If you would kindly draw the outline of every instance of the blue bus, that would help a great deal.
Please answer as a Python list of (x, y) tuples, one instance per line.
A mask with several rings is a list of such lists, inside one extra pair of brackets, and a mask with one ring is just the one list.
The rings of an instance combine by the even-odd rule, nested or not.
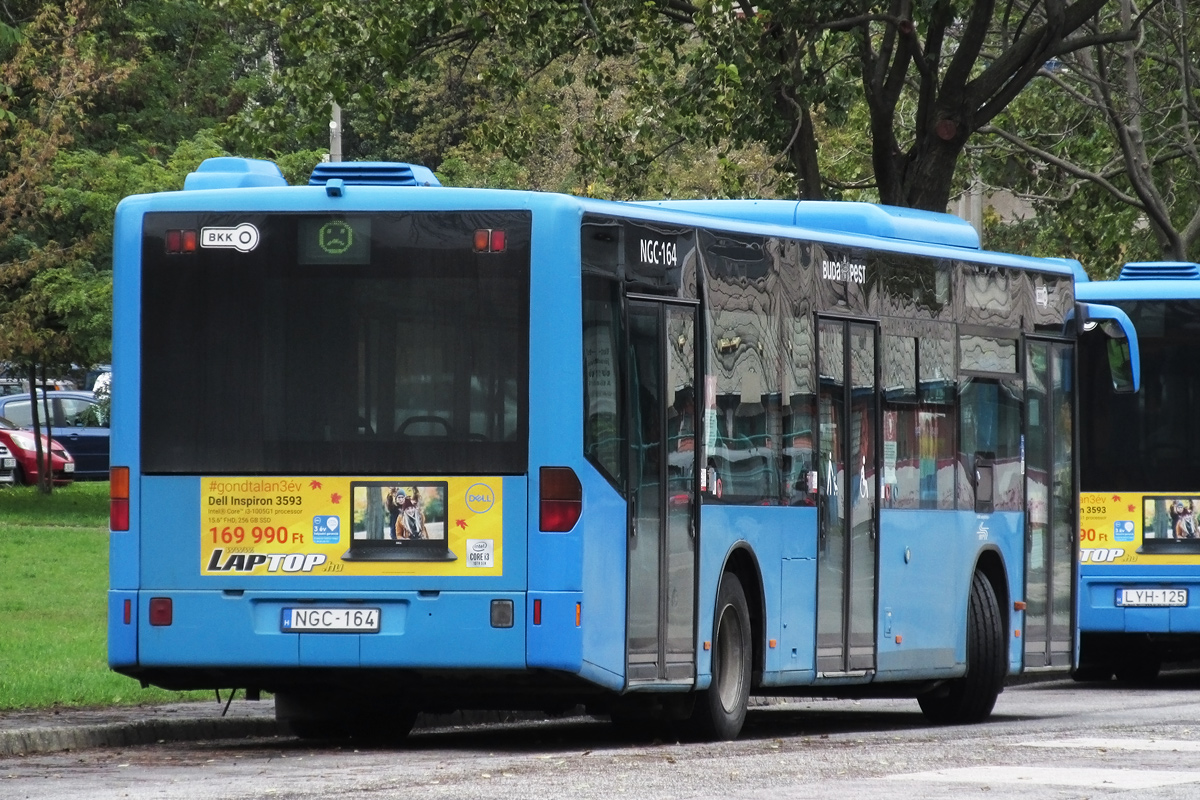
[(1200, 489), (1200, 423), (1194, 413), (1200, 400), (1200, 379), (1187, 367), (1200, 343), (1200, 264), (1184, 262), (1135, 262), (1124, 265), (1117, 280), (1078, 282), (1077, 297), (1118, 307), (1132, 319), (1140, 345), (1142, 388), (1137, 394), (1115, 395), (1107, 390), (1109, 342), (1086, 333), (1080, 338), (1081, 425), (1080, 508), (1079, 667), (1073, 675), (1080, 680), (1154, 681), (1164, 662), (1195, 661), (1200, 658), (1200, 536), (1196, 526)]
[(271, 162), (221, 157), (204, 162), (179, 191), (125, 198), (116, 215), (109, 665), (119, 672), (167, 689), (227, 688), (274, 694), (277, 717), (299, 736), (404, 736), (418, 713), (456, 709), (585, 709), (636, 731), (664, 725), (684, 736), (729, 740), (740, 733), (750, 695), (912, 696), (936, 723), (986, 719), (1007, 679), (1025, 669), (1069, 666), (1071, 629), (1026, 616), (1029, 603), (1070, 608), (1077, 462), (1054, 439), (1074, 419), (1076, 331), (1094, 323), (1120, 338), (1118, 311), (1076, 303), (1071, 263), (983, 251), (971, 226), (947, 215), (853, 203), (776, 201), (610, 202), (544, 193), (441, 187), (426, 168), (386, 163), (322, 163), (304, 187), (289, 187)]

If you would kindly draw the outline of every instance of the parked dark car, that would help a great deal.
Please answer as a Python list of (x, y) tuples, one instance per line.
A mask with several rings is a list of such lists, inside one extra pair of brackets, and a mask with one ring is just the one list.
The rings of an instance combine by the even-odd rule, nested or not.
[[(73, 458), (76, 479), (104, 480), (109, 476), (109, 429), (104, 406), (100, 404), (91, 392), (79, 391), (53, 390), (45, 393), (50, 406), (50, 425), (48, 431), (39, 392), (39, 419), (43, 433), (48, 433), (58, 443), (65, 447)], [(0, 415), (24, 430), (33, 430), (29, 394), (0, 396)]]
[[(14, 472), (15, 482), (27, 485), (33, 485), (37, 483), (36, 446), (33, 432), (21, 428), (10, 420), (0, 417), (0, 443), (9, 451), (16, 462)], [(43, 454), (50, 456), (53, 483), (60, 486), (71, 483), (75, 473), (75, 463), (69, 452), (60, 444), (42, 435)]]

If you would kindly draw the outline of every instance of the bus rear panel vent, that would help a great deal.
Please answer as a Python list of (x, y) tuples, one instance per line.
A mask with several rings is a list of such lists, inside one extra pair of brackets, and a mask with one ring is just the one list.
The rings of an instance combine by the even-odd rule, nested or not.
[(1130, 262), (1124, 265), (1119, 276), (1118, 280), (1149, 280), (1164, 279), (1187, 280), (1200, 280), (1200, 264), (1189, 262), (1177, 262), (1164, 261), (1160, 262)]
[(325, 185), (330, 179), (340, 179), (346, 185), (391, 186), (440, 186), (441, 184), (431, 170), (422, 166), (397, 162), (324, 162), (316, 165), (309, 180), (309, 185)]

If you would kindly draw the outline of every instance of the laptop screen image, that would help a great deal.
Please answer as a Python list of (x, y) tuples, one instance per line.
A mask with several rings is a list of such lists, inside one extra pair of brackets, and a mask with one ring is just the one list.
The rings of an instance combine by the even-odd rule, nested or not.
[(1163, 554), (1175, 552), (1188, 553), (1200, 553), (1200, 495), (1186, 494), (1173, 494), (1157, 496), (1144, 496), (1143, 501), (1143, 540), (1138, 552)]
[(457, 557), (449, 550), (448, 527), (448, 486), (446, 482), (428, 481), (413, 483), (378, 481), (364, 481), (351, 483), (353, 518), (350, 549), (341, 557), (347, 561), (454, 561)]

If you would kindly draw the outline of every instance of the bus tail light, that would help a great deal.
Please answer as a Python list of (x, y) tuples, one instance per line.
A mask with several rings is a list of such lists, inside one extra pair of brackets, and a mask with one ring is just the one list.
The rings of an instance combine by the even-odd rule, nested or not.
[(474, 234), (473, 244), (475, 252), (503, 252), (506, 248), (506, 232), (502, 229), (477, 229)]
[(173, 621), (173, 606), (171, 598), (167, 597), (152, 597), (149, 603), (149, 621), (152, 626), (170, 626)]
[(572, 469), (565, 467), (541, 467), (540, 472), (540, 497), (539, 510), (540, 530), (544, 532), (566, 532), (571, 530), (579, 519), (582, 511), (582, 486)]
[(110, 467), (110, 531), (129, 531), (129, 467)]

